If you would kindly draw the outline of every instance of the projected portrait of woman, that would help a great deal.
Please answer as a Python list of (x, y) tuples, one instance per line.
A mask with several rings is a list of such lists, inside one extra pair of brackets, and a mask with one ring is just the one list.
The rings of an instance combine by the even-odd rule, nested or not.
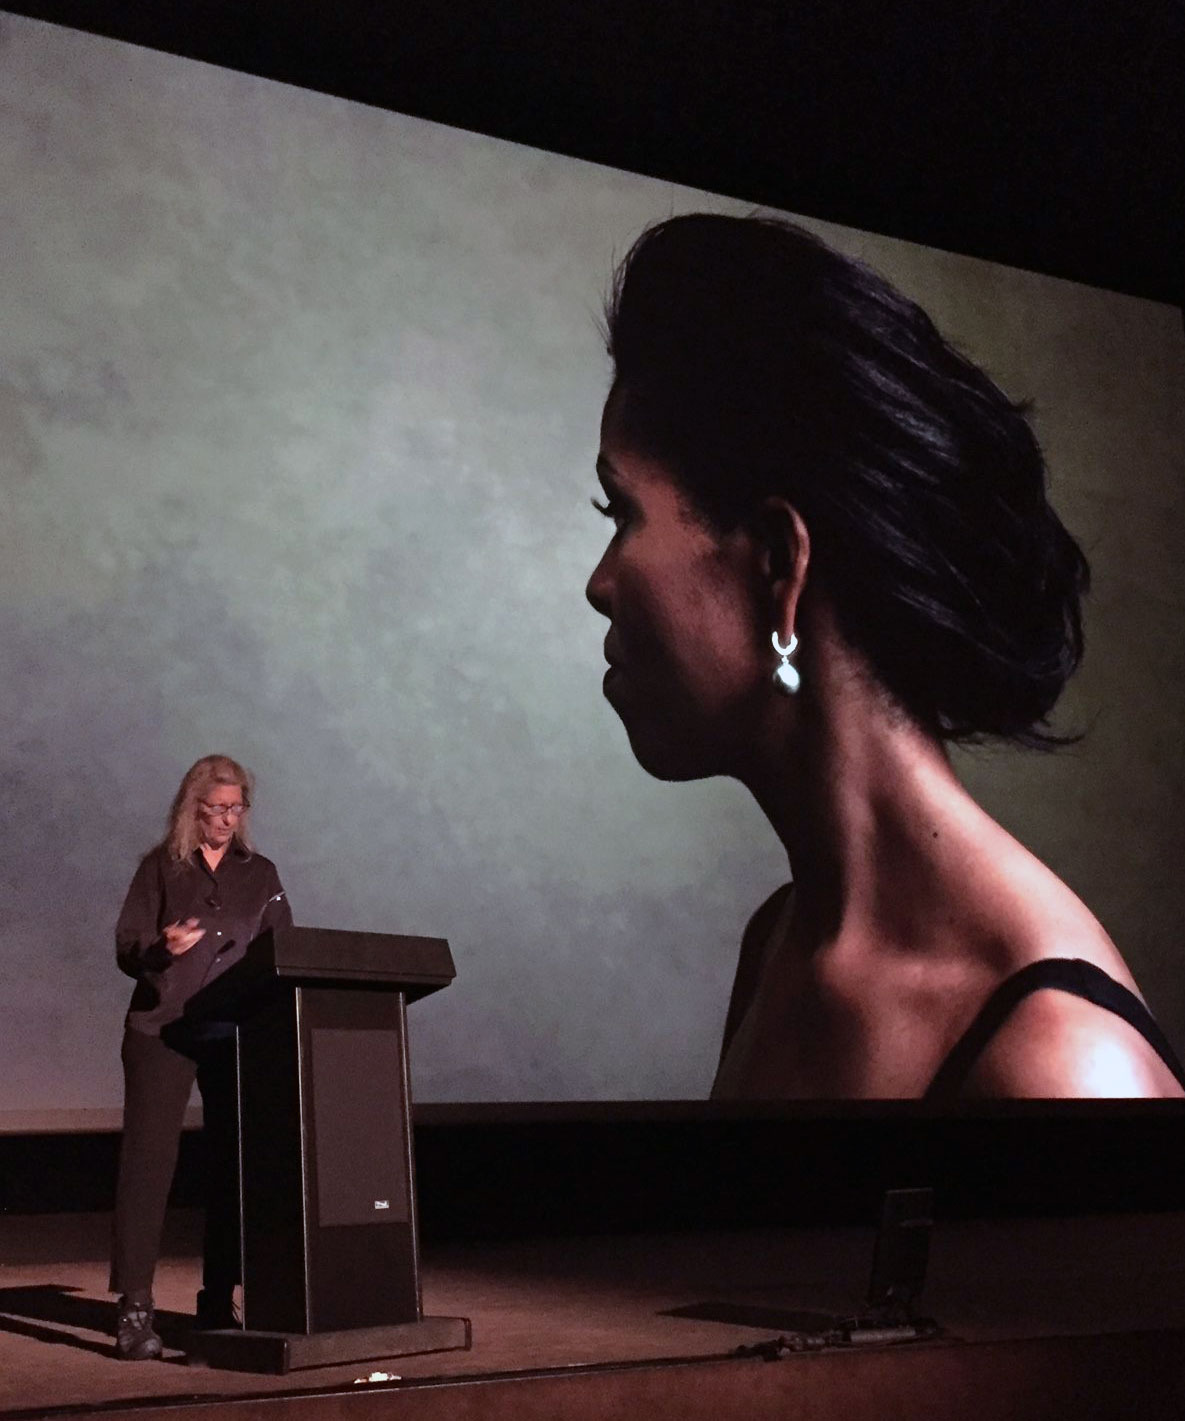
[(604, 411), (598, 468), (613, 535), (587, 586), (589, 602), (607, 619), (605, 692), (642, 767), (664, 781), (733, 776), (749, 789), (786, 849), (792, 880), (755, 911), (743, 938), (713, 1093), (718, 1099), (1180, 1096), (1185, 1079), (1117, 948), (1085, 905), (966, 793), (947, 758), (947, 743), (997, 740), (1049, 751), (1061, 743), (1048, 718), (1084, 652), (1079, 603), (1089, 584), (1087, 560), (1048, 502), (1043, 456), (1023, 410), (939, 334), (925, 313), (870, 270), (784, 220), (694, 214), (663, 222), (640, 237), (619, 270), (606, 319), (614, 379)]
[(168, 1194), (176, 1163), (185, 1109), (196, 1077), (203, 1103), (207, 1208), (203, 1262), (203, 1287), (197, 1298), (197, 1325), (204, 1329), (236, 1326), (233, 1298), (239, 1270), (234, 1036), (229, 1023), (190, 1021), (184, 1007), (200, 988), (243, 955), (249, 941), (266, 929), (291, 924), (291, 913), (274, 863), (253, 849), (248, 829), (252, 782), (249, 772), (227, 756), (207, 755), (186, 772), (172, 804), (165, 839), (142, 860), (131, 882), (115, 931), (118, 966), (137, 981), (126, 1019), (122, 1050), (125, 1085), (124, 1120), (115, 1212), (111, 1290), (118, 1293), (117, 1354), (128, 1361), (160, 1357), (163, 1345), (155, 1329), (152, 1289)]

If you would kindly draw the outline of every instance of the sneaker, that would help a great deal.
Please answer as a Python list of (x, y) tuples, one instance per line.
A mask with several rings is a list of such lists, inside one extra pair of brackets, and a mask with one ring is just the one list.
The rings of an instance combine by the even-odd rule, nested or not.
[(197, 1294), (195, 1329), (199, 1331), (227, 1330), (242, 1327), (234, 1305), (233, 1292), (228, 1293), (209, 1289), (203, 1289)]
[(163, 1350), (162, 1340), (153, 1328), (154, 1306), (150, 1299), (147, 1303), (133, 1303), (122, 1297), (118, 1307), (116, 1329), (116, 1353), (119, 1358), (125, 1360), (147, 1360), (160, 1358)]

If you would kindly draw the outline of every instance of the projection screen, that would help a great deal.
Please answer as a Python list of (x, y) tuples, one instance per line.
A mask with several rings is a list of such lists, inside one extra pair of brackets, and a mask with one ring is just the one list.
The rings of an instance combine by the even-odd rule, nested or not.
[[(137, 858), (158, 839), (180, 775), (199, 754), (229, 752), (257, 774), (255, 829), (303, 924), (447, 937), (459, 971), (455, 985), (412, 1011), (415, 1096), (422, 1101), (704, 1098), (711, 1083), (741, 933), (751, 911), (786, 875), (785, 856), (758, 810), (735, 782), (661, 784), (642, 773), (601, 690), (603, 623), (583, 599), (606, 529), (589, 504), (608, 366), (597, 320), (614, 265), (645, 225), (677, 211), (749, 211), (733, 201), (13, 16), (0, 16), (2, 315), (0, 319), (0, 634), (5, 842), (0, 933), (0, 1120), (34, 1122), (119, 1108), (118, 1044), (130, 983), (115, 970), (112, 927)], [(1110, 931), (1178, 1050), (1185, 1050), (1185, 976), (1180, 969), (1185, 633), (1185, 344), (1175, 308), (801, 218), (805, 225), (894, 281), (1014, 397), (1032, 399), (1058, 510), (1093, 562), (1085, 663), (1059, 708), (1057, 726), (1086, 732), (1079, 746), (1046, 758), (1011, 750), (958, 752), (957, 768), (977, 798), (1077, 891)]]

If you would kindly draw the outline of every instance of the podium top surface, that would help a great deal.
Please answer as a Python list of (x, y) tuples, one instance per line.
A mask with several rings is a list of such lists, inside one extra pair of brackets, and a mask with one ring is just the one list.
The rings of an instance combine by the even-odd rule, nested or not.
[(198, 991), (186, 1005), (186, 1017), (241, 1020), (251, 1015), (260, 1003), (287, 989), (301, 986), (375, 989), (402, 993), (411, 1002), (448, 985), (456, 975), (448, 943), (445, 939), (293, 926), (264, 931), (248, 945), (243, 955)]
[(360, 932), (344, 930), (291, 926), (264, 932), (249, 945), (246, 956), (260, 975), (311, 982), (370, 983), (405, 990), (411, 997), (444, 987), (456, 976), (447, 940), (437, 938)]

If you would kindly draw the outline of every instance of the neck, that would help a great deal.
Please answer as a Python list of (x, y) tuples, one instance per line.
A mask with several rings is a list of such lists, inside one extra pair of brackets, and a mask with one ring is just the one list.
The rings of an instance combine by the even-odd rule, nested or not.
[(839, 943), (897, 944), (918, 950), (943, 926), (950, 870), (971, 864), (974, 837), (990, 822), (958, 782), (942, 744), (892, 708), (851, 650), (824, 634), (815, 640), (816, 653), (802, 662), (803, 689), (795, 699), (772, 706), (768, 730), (758, 738), (753, 761), (742, 776), (786, 848), (796, 888), (792, 938), (804, 952)]
[(205, 842), (201, 843), (201, 851), (206, 862), (211, 869), (215, 869), (221, 861), (229, 847), (231, 841), (227, 840), (223, 845), (215, 846)]

